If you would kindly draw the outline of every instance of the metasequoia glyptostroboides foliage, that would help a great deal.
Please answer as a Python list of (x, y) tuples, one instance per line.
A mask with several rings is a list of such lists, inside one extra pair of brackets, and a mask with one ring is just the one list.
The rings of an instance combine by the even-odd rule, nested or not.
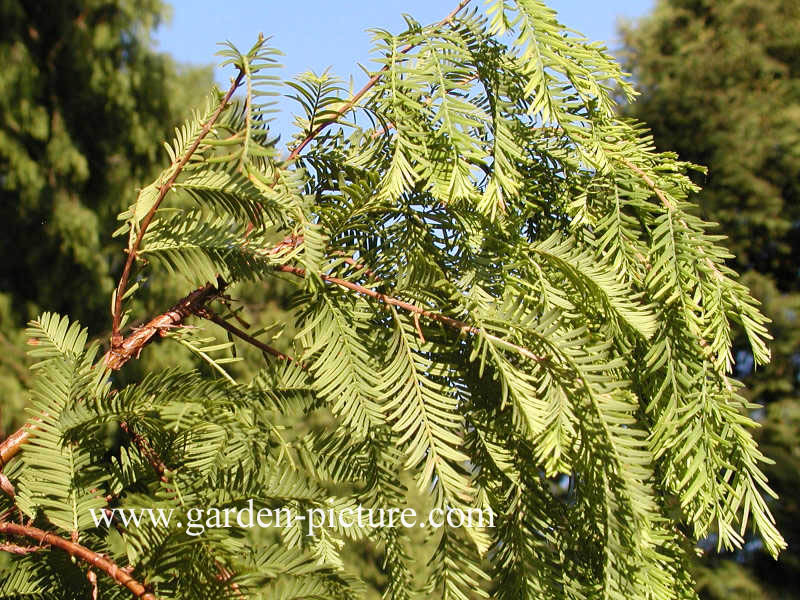
[[(634, 94), (606, 50), (562, 28), (552, 11), (534, 0), (490, 2), (485, 14), (463, 0), (443, 21), (427, 27), (410, 20), (402, 34), (373, 31), (380, 66), (360, 91), (351, 95), (328, 73), (285, 82), (275, 76), (276, 53), (262, 36), (247, 54), (228, 46), (221, 54), (237, 72), (227, 93), (215, 93), (167, 146), (169, 165), (120, 217), (128, 253), (112, 304), (110, 347), (102, 357), (84, 329), (67, 318), (46, 313), (29, 326), (37, 363), (30, 422), (0, 445), (4, 491), (1, 548), (15, 555), (4, 593), (129, 594), (144, 598), (357, 598), (368, 592), (342, 550), (345, 544), (373, 540), (380, 549), (386, 597), (684, 598), (693, 594), (687, 561), (698, 539), (713, 535), (721, 548), (736, 548), (752, 534), (774, 555), (785, 545), (773, 524), (747, 406), (732, 375), (731, 327), (742, 326), (757, 364), (768, 361), (766, 321), (725, 261), (726, 252), (689, 208), (693, 186), (675, 156), (655, 153), (641, 126), (616, 117), (614, 96)], [(298, 525), (258, 532), (244, 528), (210, 528), (198, 537), (181, 528), (98, 524), (91, 515), (120, 508), (172, 509), (183, 515), (195, 507), (240, 508), (248, 503), (293, 511), (403, 508), (410, 499), (403, 482), (411, 481), (433, 509), (491, 509), (495, 527), (445, 525), (430, 532), (423, 566), (406, 530), (365, 525), (319, 527), (310, 536)], [(296, 333), (280, 352), (267, 331), (249, 331), (236, 304), (238, 290), (281, 278), (294, 288), (292, 311)], [(162, 336), (186, 347), (206, 362), (204, 370), (187, 372), (166, 365), (135, 384), (117, 386), (116, 374)], [(138, 326), (126, 330), (129, 298), (146, 293), (145, 276), (185, 280), (187, 294), (161, 315), (135, 315)], [(296, 134), (284, 153), (269, 128), (270, 94), (289, 93), (300, 106)], [(286, 429), (321, 410), (331, 416), (323, 427)], [(238, 349), (258, 349), (258, 364), (230, 366)], [(214, 323), (230, 338), (219, 343), (203, 337)]]

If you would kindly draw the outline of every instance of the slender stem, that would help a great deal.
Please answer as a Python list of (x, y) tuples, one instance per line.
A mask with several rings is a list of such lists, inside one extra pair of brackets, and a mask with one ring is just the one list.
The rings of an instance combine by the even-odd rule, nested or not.
[(362, 263), (360, 263), (342, 251), (333, 251), (338, 256), (343, 256), (344, 262), (352, 267), (357, 271), (361, 271), (369, 277), (379, 282), (379, 278), (376, 273), (368, 268)]
[(15, 499), (16, 495), (16, 491), (13, 485), (10, 481), (6, 475), (0, 472), (0, 490), (8, 496), (13, 500)]
[[(483, 329), (471, 325), (467, 323), (436, 312), (430, 311), (416, 305), (387, 295), (355, 283), (325, 274), (319, 275), (323, 280), (340, 286), (380, 301), (385, 304), (395, 306), (417, 315), (422, 316), (463, 332), (475, 335), (481, 335), (501, 345), (514, 350), (520, 354), (536, 362), (547, 361), (548, 357), (536, 355), (526, 348), (512, 343), (487, 332)], [(303, 279), (306, 273), (304, 269), (288, 265), (277, 265), (276, 270), (292, 274)]]
[[(124, 421), (120, 423), (120, 427), (131, 439), (139, 451), (147, 460), (155, 472), (162, 483), (169, 483), (166, 464), (153, 447), (149, 440), (142, 436), (131, 428), (127, 422)], [(219, 571), (218, 579), (227, 583), (236, 592), (239, 597), (243, 597), (238, 585), (234, 582), (228, 582), (234, 574), (217, 563), (217, 567)], [(110, 512), (108, 508), (106, 511)]]
[(158, 476), (161, 482), (167, 483), (168, 479), (165, 474), (167, 469), (165, 464), (156, 451), (152, 447), (149, 441), (131, 428), (127, 421), (122, 421), (119, 425), (122, 430), (126, 433), (142, 455), (146, 458)]
[(48, 548), (48, 546), (39, 545), (33, 546), (23, 546), (11, 543), (0, 543), (0, 552), (5, 552), (17, 555), (24, 555), (43, 550)]
[(218, 325), (227, 331), (266, 353), (288, 362), (294, 362), (293, 358), (260, 341), (218, 316), (210, 310), (206, 308), (196, 314)]
[[(341, 107), (328, 119), (319, 124), (293, 149), (288, 158), (289, 162), (297, 158), (302, 150), (325, 129), (339, 120), (342, 116), (353, 108), (382, 77), (390, 68), (386, 65), (372, 76), (362, 88), (347, 102)], [(443, 19), (436, 26), (441, 26), (451, 22), (454, 17), (465, 7), (469, 4), (470, 0), (461, 0), (457, 6)], [(399, 50), (400, 54), (407, 54), (417, 44), (408, 44)]]
[(623, 164), (640, 176), (645, 183), (650, 187), (668, 210), (673, 210), (673, 205), (662, 191), (657, 186), (653, 179), (647, 175), (648, 174), (627, 159), (622, 159)]
[(143, 600), (157, 600), (155, 595), (147, 591), (144, 585), (132, 577), (123, 569), (107, 558), (79, 544), (69, 541), (54, 534), (34, 527), (7, 522), (0, 522), (0, 534), (25, 538), (36, 540), (41, 545), (49, 545), (60, 549), (66, 552), (71, 556), (82, 560), (104, 572), (116, 582), (130, 590), (136, 598)]
[(87, 572), (87, 580), (89, 581), (91, 588), (91, 600), (98, 600), (99, 593), (97, 583), (97, 576), (95, 572), (90, 568)]
[(113, 315), (111, 340), (112, 348), (116, 348), (122, 344), (122, 337), (119, 330), (122, 316), (122, 301), (125, 294), (133, 263), (146, 231), (161, 203), (181, 172), (201, 143), (211, 130), (222, 112), (229, 102), (234, 92), (241, 84), (245, 72), (240, 70), (238, 75), (225, 95), (220, 104), (202, 128), (197, 137), (174, 168), (172, 174), (165, 183), (160, 186), (157, 198), (152, 207), (141, 221), (139, 232), (128, 250), (128, 254), (116, 292)]

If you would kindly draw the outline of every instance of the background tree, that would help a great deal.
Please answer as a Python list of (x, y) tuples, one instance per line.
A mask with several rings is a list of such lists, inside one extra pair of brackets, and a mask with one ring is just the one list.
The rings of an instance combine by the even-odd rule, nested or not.
[[(161, 157), (159, 146), (205, 94), (212, 80), (211, 68), (184, 68), (152, 49), (150, 33), (166, 13), (165, 5), (158, 1), (53, 1), (31, 2), (10, 0), (0, 3), (0, 191), (0, 252), (5, 258), (0, 266), (0, 432), (23, 417), (24, 388), (30, 381), (23, 346), (22, 325), (46, 307), (73, 315), (97, 331), (107, 325), (108, 303), (106, 299), (121, 264), (120, 244), (111, 240), (118, 212), (128, 205), (140, 185), (154, 175)], [(158, 290), (170, 285), (160, 282)], [(155, 303), (162, 297), (155, 291)]]
[(626, 66), (632, 73), (643, 96), (626, 111), (650, 125), (658, 149), (677, 151), (682, 158), (708, 167), (708, 173), (693, 176), (703, 189), (697, 196), (700, 214), (719, 223), (718, 232), (725, 234), (733, 255), (726, 262), (742, 274), (771, 320), (773, 359), (767, 367), (756, 371), (744, 337), (739, 332), (734, 341), (737, 374), (748, 386), (748, 397), (764, 408), (757, 413), (763, 426), (759, 434), (761, 447), (776, 463), (766, 469), (781, 498), (774, 509), (790, 549), (777, 563), (766, 556), (756, 539), (746, 550), (726, 557), (738, 559), (718, 566), (718, 570), (701, 578), (710, 597), (731, 598), (739, 585), (747, 588), (754, 597), (794, 598), (800, 595), (799, 515), (795, 492), (800, 486), (800, 456), (797, 441), (800, 437), (800, 277), (797, 264), (800, 256), (800, 36), (800, 4), (791, 0), (758, 1), (752, 0), (661, 0), (650, 17), (622, 30), (627, 48)]
[[(277, 57), (262, 36), (246, 54), (230, 46), (222, 55), (238, 71), (227, 93), (216, 90), (167, 145), (168, 164), (122, 213), (116, 235), (127, 241), (111, 312), (110, 346), (104, 355), (77, 321), (47, 312), (31, 321), (27, 334), (33, 349), (31, 420), (1, 443), (0, 549), (15, 556), (0, 594), (160, 598), (347, 598), (363, 596), (363, 581), (348, 568), (342, 548), (349, 539), (368, 541), (380, 550), (386, 597), (505, 598), (685, 598), (694, 595), (687, 567), (695, 540), (714, 534), (720, 547), (737, 548), (752, 530), (774, 556), (785, 546), (764, 499), (770, 495), (738, 382), (732, 378), (731, 323), (742, 324), (756, 364), (768, 362), (764, 318), (687, 199), (696, 189), (675, 156), (655, 153), (640, 128), (617, 118), (612, 92), (633, 93), (604, 49), (566, 30), (543, 4), (530, 0), (493, 2), (485, 15), (462, 0), (444, 20), (428, 27), (409, 20), (406, 32), (374, 31), (380, 68), (354, 96), (328, 74), (284, 82), (271, 75)], [(210, 528), (201, 537), (184, 527), (135, 527), (113, 520), (115, 508), (174, 508), (185, 525), (189, 508), (241, 509), (251, 499), (260, 508), (341, 514), (359, 505), (381, 510), (403, 508), (414, 494), (438, 509), (492, 509), (496, 525), (430, 528), (427, 570), (412, 562), (407, 547), (419, 530), (332, 524), (305, 536), (306, 522), (273, 530)], [(294, 331), (287, 352), (273, 347), (274, 328), (249, 327), (240, 308), (248, 284), (274, 281), (291, 288)], [(286, 157), (268, 126), (271, 94), (289, 91), (299, 103), (298, 130)], [(204, 371), (159, 364), (137, 379), (128, 374), (139, 358), (164, 347), (159, 337), (191, 350), (208, 364)], [(137, 312), (159, 278), (186, 286), (171, 308), (154, 316)], [(229, 339), (209, 342), (192, 317), (222, 329)], [(243, 348), (257, 358), (262, 370), (236, 368)]]

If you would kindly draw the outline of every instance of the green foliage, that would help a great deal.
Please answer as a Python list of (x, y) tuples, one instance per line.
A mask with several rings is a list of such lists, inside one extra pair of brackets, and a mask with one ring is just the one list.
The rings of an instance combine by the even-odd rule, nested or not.
[(37, 371), (36, 384), (32, 391), (34, 416), (39, 422), (36, 437), (26, 450), (23, 463), (23, 474), (18, 483), (17, 505), (33, 518), (40, 509), (48, 521), (61, 528), (76, 533), (89, 527), (91, 523), (90, 510), (105, 507), (105, 499), (90, 490), (100, 488), (106, 476), (97, 463), (105, 448), (96, 444), (84, 444), (79, 441), (63, 442), (65, 430), (59, 416), (71, 409), (74, 404), (97, 396), (102, 388), (103, 369), (92, 370), (98, 348), (84, 349), (88, 333), (76, 323), (70, 324), (67, 318), (45, 313), (40, 320), (32, 322), (27, 334), (38, 348), (30, 354), (46, 359), (31, 367)]
[[(240, 71), (244, 96), (230, 105), (218, 94), (181, 129), (168, 147), (169, 165), (120, 216), (130, 255), (150, 278), (185, 276), (187, 292), (199, 283), (220, 286), (212, 302), (171, 310), (168, 337), (190, 347), (210, 365), (201, 372), (163, 366), (130, 383), (106, 376), (65, 318), (45, 316), (31, 326), (50, 341), (33, 387), (41, 423), (8, 476), (20, 489), (21, 508), (45, 527), (79, 540), (126, 566), (160, 598), (363, 598), (365, 584), (348, 568), (347, 545), (372, 543), (381, 549), (385, 598), (689, 598), (695, 595), (687, 564), (698, 540), (714, 534), (720, 547), (735, 548), (752, 532), (774, 556), (786, 546), (771, 517), (763, 457), (750, 434), (755, 424), (731, 370), (732, 322), (742, 325), (757, 363), (768, 361), (766, 320), (726, 262), (727, 254), (687, 199), (697, 190), (674, 155), (656, 153), (638, 125), (615, 117), (612, 89), (629, 90), (616, 63), (598, 46), (570, 32), (539, 1), (492, 2), (486, 16), (473, 8), (425, 28), (409, 18), (407, 32), (374, 32), (381, 70), (362, 93), (350, 98), (330, 75), (306, 75), (288, 86), (267, 75), (276, 55), (262, 38), (245, 54), (228, 45), (220, 54)], [(210, 527), (199, 536), (184, 527), (106, 526), (80, 519), (89, 505), (175, 510), (185, 524), (191, 509), (281, 509), (295, 515), (318, 509), (338, 517), (355, 508), (403, 509), (415, 493), (434, 510), (491, 510), (495, 523), (429, 528), (425, 570), (412, 561), (413, 532), (362, 523), (347, 528), (338, 520), (312, 531), (302, 522), (275, 528)], [(250, 284), (277, 279), (293, 289), (291, 357), (281, 366), (262, 340), (237, 328), (235, 300)], [(49, 569), (48, 554), (31, 553), (13, 562), (14, 576), (0, 587), (0, 596), (74, 587), (75, 570)], [(287, 91), (303, 110), (290, 157), (283, 157), (269, 132), (267, 95)], [(224, 324), (232, 338), (215, 343), (182, 322), (190, 314)], [(263, 351), (263, 370), (230, 365), (243, 341)], [(147, 286), (130, 287), (122, 302), (131, 315)], [(59, 461), (56, 475), (44, 469), (44, 455)]]
[[(709, 171), (692, 176), (704, 188), (696, 195), (698, 206), (693, 212), (720, 223), (708, 231), (729, 236), (725, 243), (732, 251), (724, 263), (738, 271), (772, 322), (772, 361), (764, 368), (754, 369), (763, 351), (739, 325), (717, 341), (731, 344), (726, 358), (717, 350), (718, 359), (734, 363), (734, 374), (748, 386), (739, 392), (751, 403), (762, 426), (758, 438), (764, 454), (776, 463), (764, 468), (781, 499), (770, 504), (790, 549), (776, 562), (769, 557), (757, 535), (747, 538), (746, 550), (715, 556), (707, 554), (698, 584), (706, 597), (798, 598), (797, 505), (790, 498), (798, 484), (798, 466), (793, 450), (799, 431), (796, 417), (800, 403), (800, 324), (800, 282), (797, 266), (799, 232), (800, 132), (800, 43), (796, 34), (800, 19), (800, 10), (796, 2), (661, 0), (650, 17), (623, 29), (626, 46), (626, 66), (633, 72), (643, 96), (625, 112), (649, 123), (658, 149), (677, 151), (684, 159), (707, 165)], [(705, 438), (698, 430), (674, 440), (676, 446)], [(705, 300), (726, 303), (731, 300), (721, 291), (709, 290)]]

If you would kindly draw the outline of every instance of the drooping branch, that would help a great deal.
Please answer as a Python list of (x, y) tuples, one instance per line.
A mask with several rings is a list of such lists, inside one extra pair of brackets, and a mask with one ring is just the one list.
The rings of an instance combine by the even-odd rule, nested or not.
[[(194, 315), (210, 320), (251, 345), (280, 359), (289, 361), (293, 359), (256, 339), (216, 315), (207, 309), (208, 303), (219, 295), (223, 286), (221, 282), (219, 287), (208, 284), (192, 292), (167, 311), (155, 317), (142, 326), (137, 328), (115, 348), (111, 347), (102, 360), (111, 370), (120, 370), (130, 359), (138, 357), (142, 350), (157, 334), (162, 336), (170, 329), (180, 326), (187, 317)], [(416, 320), (421, 316), (468, 334), (481, 335), (536, 362), (546, 361), (549, 357), (536, 355), (528, 349), (503, 339), (484, 330), (454, 318), (429, 310), (349, 281), (322, 273), (321, 278), (326, 281), (412, 313)], [(36, 425), (28, 423), (0, 444), (0, 468), (17, 453), (30, 436), (30, 431)], [(303, 237), (290, 236), (265, 254), (274, 255), (302, 243)], [(277, 265), (276, 270), (304, 278), (306, 270), (290, 265)], [(360, 270), (365, 269), (364, 265), (353, 261), (352, 265)]]
[[(337, 122), (341, 117), (352, 109), (383, 76), (389, 69), (388, 64), (373, 75), (359, 91), (347, 102), (337, 110), (327, 119), (323, 121), (310, 132), (292, 151), (287, 158), (289, 162), (297, 158), (304, 148), (323, 131), (328, 127)], [(448, 23), (465, 7), (469, 4), (470, 0), (461, 0), (455, 8), (443, 19), (436, 26), (440, 27)], [(407, 44), (399, 50), (399, 54), (406, 54), (415, 47), (415, 44)]]
[(50, 532), (45, 531), (35, 527), (6, 522), (0, 522), (0, 535), (20, 537), (35, 540), (41, 545), (49, 545), (60, 549), (66, 552), (71, 556), (79, 559), (104, 572), (118, 584), (125, 587), (132, 592), (135, 597), (144, 600), (157, 600), (156, 596), (147, 590), (144, 585), (132, 577), (125, 569), (121, 568), (109, 559), (79, 544), (67, 540)]
[[(675, 210), (675, 205), (659, 187), (656, 183), (646, 172), (635, 165), (627, 159), (622, 159), (623, 164), (637, 174), (652, 191), (662, 203), (668, 212), (671, 213)], [(697, 252), (703, 257), (707, 265), (718, 281), (724, 277), (715, 263), (706, 253), (699, 244), (696, 248)], [(708, 341), (703, 336), (701, 332), (696, 332), (697, 342), (704, 352), (711, 352)], [(687, 231), (690, 227), (684, 217), (678, 217), (678, 221)], [(727, 377), (724, 377), (724, 384), (729, 391), (732, 391), (732, 385)]]
[[(657, 185), (655, 181), (644, 171), (635, 165), (627, 159), (623, 159), (622, 162), (639, 176), (661, 201), (667, 210), (671, 212), (675, 208), (673, 203)], [(702, 247), (698, 246), (698, 253), (704, 257), (707, 264), (716, 277), (720, 279), (724, 277), (715, 263), (707, 256)], [(689, 229), (689, 226), (685, 219), (681, 217), (677, 220), (684, 228)], [(706, 346), (705, 340), (701, 340), (701, 345)]]
[(113, 313), (111, 343), (112, 349), (120, 347), (123, 342), (120, 332), (120, 326), (122, 314), (122, 303), (126, 290), (132, 267), (143, 238), (150, 223), (164, 198), (203, 140), (211, 130), (222, 112), (228, 104), (232, 96), (241, 83), (245, 72), (241, 70), (223, 98), (218, 107), (202, 127), (197, 137), (177, 164), (168, 180), (160, 186), (158, 195), (154, 204), (142, 220), (139, 231), (133, 243), (128, 249), (128, 254), (116, 292)]

